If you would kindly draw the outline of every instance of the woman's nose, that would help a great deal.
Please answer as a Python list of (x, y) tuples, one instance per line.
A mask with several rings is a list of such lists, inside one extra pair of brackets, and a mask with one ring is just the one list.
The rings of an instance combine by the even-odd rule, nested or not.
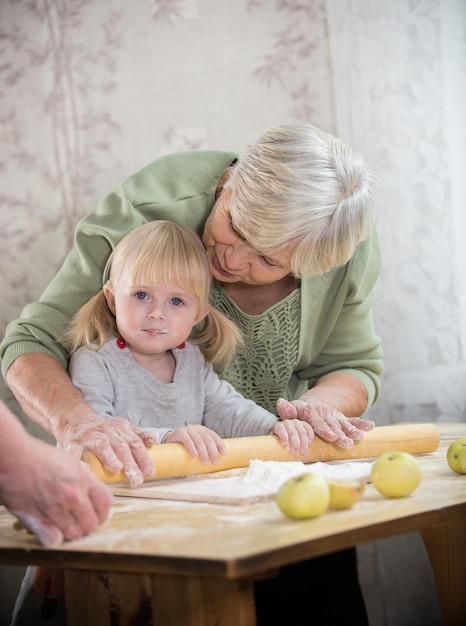
[(230, 244), (226, 250), (225, 255), (227, 270), (238, 270), (243, 268), (250, 263), (253, 252), (249, 245), (237, 238), (234, 243)]

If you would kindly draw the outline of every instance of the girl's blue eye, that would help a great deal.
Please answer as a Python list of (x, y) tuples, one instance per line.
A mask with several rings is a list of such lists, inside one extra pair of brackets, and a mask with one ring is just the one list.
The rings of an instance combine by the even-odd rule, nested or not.
[(138, 293), (137, 291), (135, 295), (137, 299), (142, 300), (146, 299), (148, 297), (146, 292), (140, 291)]
[(179, 306), (183, 304), (183, 301), (179, 298), (175, 297), (171, 299), (171, 303), (177, 306)]

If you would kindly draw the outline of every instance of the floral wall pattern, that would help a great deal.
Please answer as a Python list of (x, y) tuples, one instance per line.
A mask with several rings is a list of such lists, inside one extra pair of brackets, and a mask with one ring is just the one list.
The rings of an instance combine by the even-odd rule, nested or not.
[[(378, 210), (384, 262), (375, 305), (376, 324), (385, 346), (385, 368), (381, 398), (369, 414), (380, 424), (403, 421), (466, 421), (466, 176), (466, 4), (461, 0), (140, 0), (0, 0), (0, 334), (28, 302), (36, 299), (58, 268), (71, 244), (75, 223), (122, 180), (163, 153), (196, 148), (242, 149), (269, 125), (307, 121), (336, 134), (362, 154), (374, 172), (378, 189)], [(412, 537), (405, 540), (411, 547), (389, 544), (371, 546), (361, 569), (366, 596), (372, 598), (371, 623), (376, 626), (441, 624), (432, 587), (424, 572), (429, 567), (419, 549), (405, 566), (414, 583), (403, 587), (406, 599), (393, 584), (394, 558), (411, 551)], [(20, 415), (15, 401), (1, 380), (0, 395)], [(368, 576), (368, 554), (378, 573)], [(23, 415), (29, 430), (43, 436)]]
[(194, 148), (242, 148), (268, 126), (276, 123), (312, 121), (334, 132), (332, 95), (324, 2), (239, 2), (138, 0), (137, 12), (128, 0), (55, 0), (4, 0), (0, 5), (0, 82), (0, 133), (2, 148), (0, 159), (0, 192), (2, 236), (0, 243), (0, 282), (3, 299), (0, 316), (2, 334), (7, 322), (18, 314), (24, 304), (38, 296), (56, 270), (71, 244), (75, 222), (124, 178), (163, 153)]

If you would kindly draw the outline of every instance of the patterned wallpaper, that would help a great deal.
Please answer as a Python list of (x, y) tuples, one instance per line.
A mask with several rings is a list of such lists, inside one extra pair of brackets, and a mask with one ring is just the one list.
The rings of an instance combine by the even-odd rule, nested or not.
[(242, 148), (269, 125), (290, 122), (311, 122), (337, 134), (362, 153), (376, 174), (384, 263), (375, 310), (377, 326), (384, 340), (386, 365), (382, 399), (372, 411), (379, 422), (429, 419), (451, 421), (466, 420), (466, 254), (463, 242), (466, 231), (464, 164), (466, 160), (466, 79), (465, 4), (463, 0), (326, 0), (245, 0), (234, 2), (207, 0), (65, 0), (1, 0), (0, 5), (0, 292), (0, 333), (28, 301), (36, 299), (55, 272), (71, 244), (75, 223), (121, 180), (163, 153), (192, 148)]
[(136, 4), (127, 0), (29, 0), (1, 0), (0, 5), (0, 262), (0, 331), (2, 335), (8, 321), (16, 317), (26, 303), (37, 298), (59, 266), (72, 243), (74, 224), (123, 179), (163, 153), (194, 148), (242, 149), (271, 124), (310, 121), (335, 133), (325, 4), (323, 0), (270, 2), (255, 0), (227, 2), (212, 0), (137, 0)]
[[(55, 272), (71, 244), (75, 223), (121, 180), (163, 153), (193, 148), (242, 148), (272, 123), (311, 122), (337, 134), (362, 153), (376, 174), (384, 263), (375, 310), (377, 326), (385, 344), (384, 394), (373, 411), (379, 422), (427, 419), (457, 421), (466, 419), (466, 252), (462, 241), (466, 233), (464, 164), (466, 160), (466, 79), (465, 4), (463, 0), (376, 0), (245, 0), (234, 2), (207, 0), (89, 0), (4, 0), (0, 1), (0, 293), (0, 333), (28, 301), (36, 299)], [(1, 395), (12, 401), (1, 386)]]
[(274, 123), (310, 120), (333, 131), (333, 111), (324, 4), (321, 0), (309, 2), (242, 2), (137, 0), (137, 4), (123, 0), (1, 1), (0, 6), (1, 85), (0, 96), (0, 192), (2, 236), (0, 245), (2, 306), (0, 313), (1, 329), (30, 299), (38, 296), (71, 245), (74, 223), (121, 180), (163, 153), (194, 148), (242, 148), (265, 128)]

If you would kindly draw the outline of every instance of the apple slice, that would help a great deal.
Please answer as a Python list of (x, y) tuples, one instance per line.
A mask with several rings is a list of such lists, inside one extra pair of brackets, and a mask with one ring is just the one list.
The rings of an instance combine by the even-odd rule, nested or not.
[(351, 507), (355, 504), (360, 501), (363, 496), (365, 489), (365, 483), (355, 480), (345, 480), (329, 479), (328, 482), (330, 490), (330, 501), (329, 508), (334, 509), (346, 509)]

